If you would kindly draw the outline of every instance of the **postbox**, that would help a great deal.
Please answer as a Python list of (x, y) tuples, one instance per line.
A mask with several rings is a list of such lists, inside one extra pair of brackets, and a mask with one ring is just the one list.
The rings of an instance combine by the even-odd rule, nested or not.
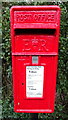
[(12, 67), (13, 85), (14, 105), (14, 110), (15, 112), (32, 113), (50, 113), (54, 112), (55, 95), (56, 91), (56, 81), (57, 73), (58, 53), (58, 44), (59, 38), (60, 18), (60, 9), (58, 6), (54, 5), (50, 6), (13, 6), (10, 11), (11, 32), (11, 37), (12, 57)]

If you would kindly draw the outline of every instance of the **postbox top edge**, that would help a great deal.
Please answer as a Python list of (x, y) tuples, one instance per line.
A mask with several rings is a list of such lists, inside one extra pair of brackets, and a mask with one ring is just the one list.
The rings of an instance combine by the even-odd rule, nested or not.
[(49, 9), (54, 10), (55, 9), (60, 10), (60, 7), (57, 5), (50, 5), (46, 6), (48, 5), (44, 5), (42, 6), (13, 6), (10, 8), (10, 12), (17, 10), (45, 10)]

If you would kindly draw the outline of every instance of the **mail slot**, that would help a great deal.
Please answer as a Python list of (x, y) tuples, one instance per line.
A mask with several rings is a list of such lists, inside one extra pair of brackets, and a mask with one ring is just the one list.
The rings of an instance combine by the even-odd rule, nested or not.
[(13, 84), (14, 104), (14, 110), (15, 112), (32, 113), (50, 113), (54, 112), (55, 95), (56, 89), (56, 81), (57, 73), (58, 53), (58, 44), (59, 38), (60, 18), (60, 9), (58, 6), (54, 5), (52, 6), (13, 6), (10, 11), (11, 31), (11, 38), (12, 58), (12, 68)]

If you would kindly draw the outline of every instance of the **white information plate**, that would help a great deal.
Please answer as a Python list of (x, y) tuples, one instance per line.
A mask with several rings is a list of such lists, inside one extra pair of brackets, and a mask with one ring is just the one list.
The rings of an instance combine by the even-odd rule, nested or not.
[(43, 89), (44, 75), (44, 66), (26, 66), (26, 97), (31, 98), (37, 98), (35, 97), (39, 98), (42, 98), (43, 96)]

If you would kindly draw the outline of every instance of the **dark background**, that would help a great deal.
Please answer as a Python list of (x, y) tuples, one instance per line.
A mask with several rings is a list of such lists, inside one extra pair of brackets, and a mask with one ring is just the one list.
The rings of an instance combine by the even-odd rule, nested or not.
[(39, 113), (39, 120), (68, 120), (68, 28), (67, 30), (68, 24), (68, 2), (60, 2), (62, 3), (56, 2), (42, 2), (44, 3), (36, 2), (38, 3), (33, 2), (29, 3), (23, 2), (2, 2), (2, 59), (3, 57), (2, 62), (2, 120), (6, 119), (6, 120), (10, 119), (14, 120), (15, 119), (29, 120), (29, 114), (27, 113), (15, 113), (13, 110), (13, 97), (12, 84), (12, 80), (11, 63), (11, 57), (10, 36), (10, 10), (11, 6), (18, 5), (59, 5), (61, 9), (61, 19), (60, 32), (59, 49), (58, 73), (57, 78), (56, 98), (55, 107), (55, 112), (50, 114), (43, 113)]

